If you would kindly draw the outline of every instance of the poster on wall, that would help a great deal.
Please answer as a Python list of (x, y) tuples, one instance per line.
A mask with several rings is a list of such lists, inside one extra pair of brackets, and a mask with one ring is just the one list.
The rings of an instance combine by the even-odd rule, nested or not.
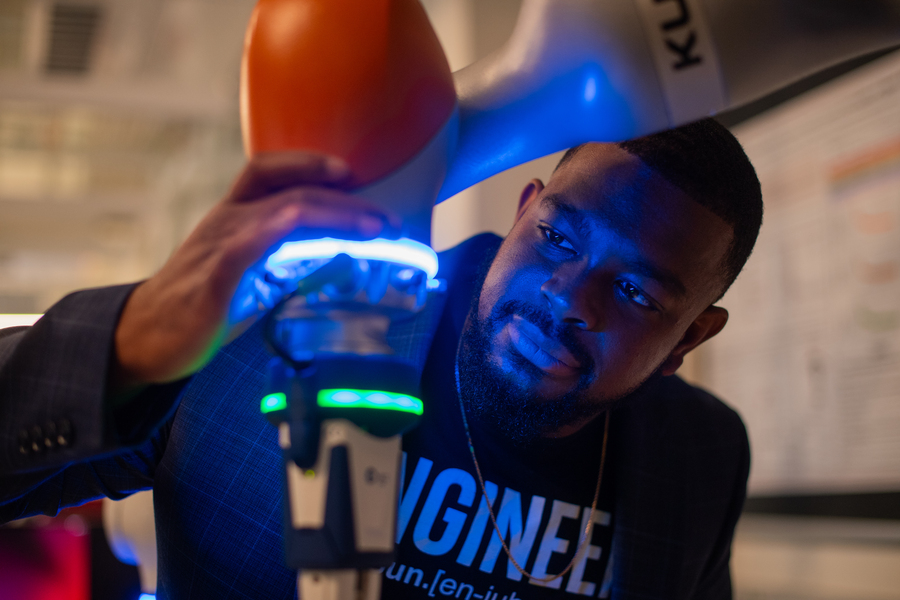
[(751, 495), (900, 491), (900, 55), (895, 53), (733, 129), (756, 167), (762, 185), (765, 208), (763, 227), (754, 253), (743, 272), (720, 304), (730, 311), (730, 323), (700, 354), (700, 383), (737, 408), (748, 427), (753, 454), (750, 488)]

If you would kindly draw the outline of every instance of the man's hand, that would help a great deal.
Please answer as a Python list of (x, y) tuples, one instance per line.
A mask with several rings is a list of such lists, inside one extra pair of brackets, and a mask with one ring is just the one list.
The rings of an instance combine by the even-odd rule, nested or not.
[(210, 211), (159, 272), (136, 288), (124, 306), (115, 335), (115, 359), (110, 378), (111, 393), (122, 393), (145, 384), (173, 381), (196, 372), (214, 355), (228, 334), (228, 308), (243, 273), (279, 240), (296, 230), (312, 239), (337, 230), (355, 239), (370, 239), (378, 236), (387, 227), (399, 228), (395, 218), (379, 207), (339, 189), (350, 175), (347, 165), (339, 159), (301, 152), (260, 154), (249, 161), (228, 195)]

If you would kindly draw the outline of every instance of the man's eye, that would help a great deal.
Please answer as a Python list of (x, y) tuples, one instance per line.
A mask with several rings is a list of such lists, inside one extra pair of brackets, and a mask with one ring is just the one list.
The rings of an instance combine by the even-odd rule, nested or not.
[(575, 250), (571, 243), (561, 234), (552, 228), (544, 226), (545, 227), (540, 227), (545, 237), (549, 243), (557, 247), (573, 252), (575, 252)]
[(621, 294), (629, 300), (645, 308), (655, 309), (654, 305), (647, 295), (634, 285), (626, 281), (619, 281), (617, 284)]

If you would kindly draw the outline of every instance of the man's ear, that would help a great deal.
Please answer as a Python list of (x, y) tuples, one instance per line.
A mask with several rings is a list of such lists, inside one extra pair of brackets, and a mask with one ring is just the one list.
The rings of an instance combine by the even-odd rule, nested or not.
[(521, 194), (515, 219), (516, 223), (531, 204), (538, 196), (544, 188), (544, 184), (540, 179), (534, 178), (528, 182)]
[(728, 313), (726, 309), (716, 306), (709, 306), (690, 325), (682, 338), (662, 365), (660, 370), (662, 374), (667, 376), (674, 374), (682, 364), (685, 355), (705, 341), (719, 333), (724, 327), (728, 319)]

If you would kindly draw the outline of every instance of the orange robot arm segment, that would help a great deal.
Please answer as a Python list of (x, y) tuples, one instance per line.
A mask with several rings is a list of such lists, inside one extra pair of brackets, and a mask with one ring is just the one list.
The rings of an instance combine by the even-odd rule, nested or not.
[(443, 50), (418, 0), (259, 0), (247, 31), (241, 80), (241, 113), (246, 153), (294, 149), (312, 150), (342, 157), (350, 163), (355, 185), (369, 184), (396, 170), (427, 145), (451, 115), (457, 99), (454, 84)]

